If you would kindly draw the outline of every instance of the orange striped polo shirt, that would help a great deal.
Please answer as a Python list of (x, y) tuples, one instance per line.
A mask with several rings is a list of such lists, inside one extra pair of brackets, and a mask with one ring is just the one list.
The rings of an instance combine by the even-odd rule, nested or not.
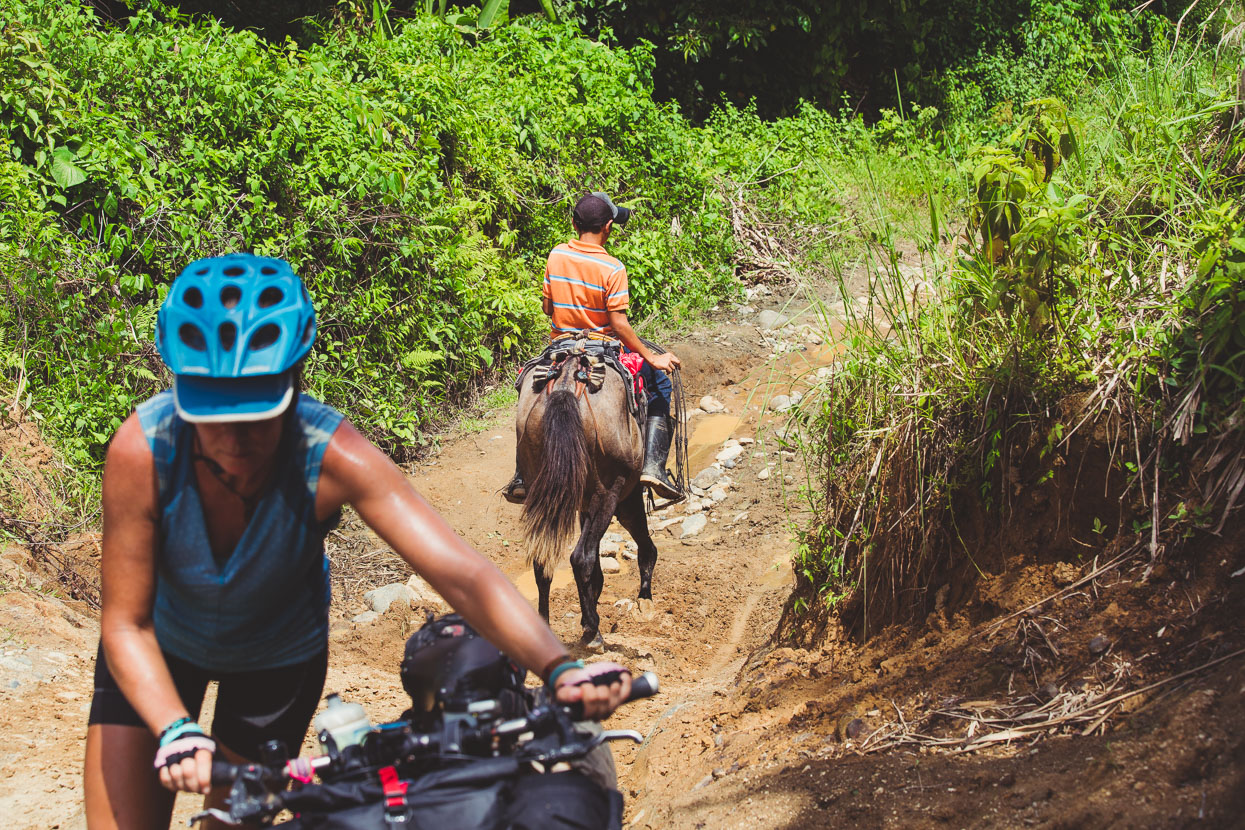
[(629, 304), (628, 279), (625, 268), (619, 260), (609, 255), (602, 246), (575, 240), (555, 247), (548, 257), (542, 292), (552, 303), (552, 338), (571, 332), (588, 331), (609, 335), (615, 334), (608, 324), (608, 311), (627, 311)]

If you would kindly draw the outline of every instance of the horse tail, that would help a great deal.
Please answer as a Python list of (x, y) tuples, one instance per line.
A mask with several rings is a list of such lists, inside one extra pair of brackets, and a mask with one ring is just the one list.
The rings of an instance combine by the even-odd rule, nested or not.
[(588, 476), (589, 454), (576, 395), (566, 389), (550, 393), (542, 418), (544, 458), (534, 479), (529, 485), (522, 513), (522, 522), (529, 549), (528, 562), (537, 564), (546, 577), (550, 578), (577, 531), (579, 513)]

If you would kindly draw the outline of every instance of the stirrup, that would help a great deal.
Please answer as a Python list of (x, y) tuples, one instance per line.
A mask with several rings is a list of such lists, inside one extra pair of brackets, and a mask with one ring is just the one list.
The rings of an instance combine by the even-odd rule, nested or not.
[(660, 498), (666, 499), (672, 503), (682, 502), (688, 495), (671, 482), (668, 471), (663, 470), (660, 476), (647, 473), (641, 475), (641, 483), (649, 488), (653, 495)]

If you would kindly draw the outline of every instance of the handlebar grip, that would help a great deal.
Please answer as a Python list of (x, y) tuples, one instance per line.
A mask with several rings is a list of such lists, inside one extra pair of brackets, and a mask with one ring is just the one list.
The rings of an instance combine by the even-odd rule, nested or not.
[(224, 761), (213, 760), (211, 774), (211, 783), (215, 785), (220, 784), (231, 784), (238, 777), (240, 766)]
[(627, 702), (654, 696), (660, 692), (658, 676), (652, 671), (646, 671), (641, 674), (632, 678), (631, 689)]

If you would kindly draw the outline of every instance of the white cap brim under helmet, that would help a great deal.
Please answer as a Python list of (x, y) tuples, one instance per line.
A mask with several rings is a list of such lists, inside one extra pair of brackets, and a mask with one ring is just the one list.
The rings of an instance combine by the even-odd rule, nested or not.
[(176, 375), (173, 387), (175, 408), (179, 416), (187, 422), (196, 423), (247, 422), (266, 420), (281, 415), (290, 405), (294, 395), (293, 371), (283, 373), (236, 378), (219, 378), (189, 375)]

